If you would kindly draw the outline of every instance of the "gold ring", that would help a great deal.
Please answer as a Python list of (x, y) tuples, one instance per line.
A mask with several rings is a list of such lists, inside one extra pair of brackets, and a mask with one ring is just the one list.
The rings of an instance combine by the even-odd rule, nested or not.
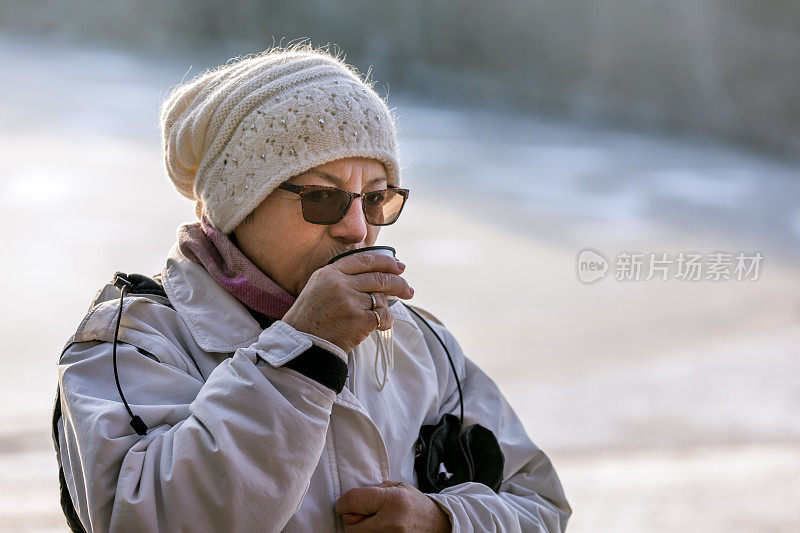
[(371, 306), (370, 310), (373, 310), (377, 308), (377, 302), (373, 294), (371, 293), (366, 293), (370, 296), (372, 303), (372, 308)]
[(381, 325), (381, 319), (379, 313), (373, 309), (371, 311), (375, 314), (377, 321), (377, 329), (379, 329)]

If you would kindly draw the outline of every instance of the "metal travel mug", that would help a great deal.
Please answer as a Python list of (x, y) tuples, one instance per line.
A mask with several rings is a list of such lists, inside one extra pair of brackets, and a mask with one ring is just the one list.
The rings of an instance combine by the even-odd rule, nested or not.
[[(383, 253), (382, 254), (391, 256), (392, 258), (396, 258), (396, 250), (390, 246), (368, 246), (370, 247), (365, 247), (348, 251), (333, 257), (327, 264), (331, 264), (340, 259), (346, 256), (357, 253), (366, 252)], [(388, 306), (391, 306), (399, 300), (396, 296), (387, 295), (387, 300)]]

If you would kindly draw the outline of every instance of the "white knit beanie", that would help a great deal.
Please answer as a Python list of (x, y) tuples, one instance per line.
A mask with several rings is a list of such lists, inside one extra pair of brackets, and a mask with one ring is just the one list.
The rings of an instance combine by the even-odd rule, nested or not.
[(352, 67), (325, 51), (304, 46), (287, 49), (272, 49), (258, 55), (231, 61), (175, 88), (162, 105), (161, 124), (164, 160), (168, 176), (182, 195), (198, 202), (198, 218), (201, 207), (216, 229), (228, 234), (281, 183), (316, 166), (345, 157), (373, 158), (384, 163), (389, 185), (400, 186), (400, 177), (394, 117), (386, 104)]

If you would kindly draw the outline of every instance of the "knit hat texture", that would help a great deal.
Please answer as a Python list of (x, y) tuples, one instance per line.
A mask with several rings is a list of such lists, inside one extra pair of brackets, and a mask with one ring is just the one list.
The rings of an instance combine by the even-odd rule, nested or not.
[(161, 107), (162, 144), (166, 172), (177, 190), (184, 196), (198, 202), (198, 218), (201, 206), (213, 226), (228, 235), (282, 182), (321, 164), (347, 157), (372, 158), (383, 162), (390, 185), (400, 186), (400, 173), (394, 116), (385, 103), (355, 69), (327, 52), (306, 47), (272, 49), (258, 55), (234, 60), (174, 88)]

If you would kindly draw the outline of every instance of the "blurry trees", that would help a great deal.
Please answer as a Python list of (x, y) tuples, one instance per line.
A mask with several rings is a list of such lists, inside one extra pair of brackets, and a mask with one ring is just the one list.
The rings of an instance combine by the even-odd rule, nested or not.
[(296, 0), (292, 2), (245, 0), (8, 0), (0, 4), (0, 30), (43, 36), (57, 40), (108, 42), (174, 55), (191, 50), (219, 58), (263, 49), (276, 41), (310, 37), (314, 44), (334, 43), (347, 53), (347, 59), (365, 72), (373, 64), (379, 90), (388, 86), (447, 101), (462, 99), (497, 102), (591, 119), (608, 119), (713, 132), (800, 155), (800, 2), (789, 0), (673, 0), (506, 0), (484, 1), (444, 0), (381, 2), (362, 0)]

